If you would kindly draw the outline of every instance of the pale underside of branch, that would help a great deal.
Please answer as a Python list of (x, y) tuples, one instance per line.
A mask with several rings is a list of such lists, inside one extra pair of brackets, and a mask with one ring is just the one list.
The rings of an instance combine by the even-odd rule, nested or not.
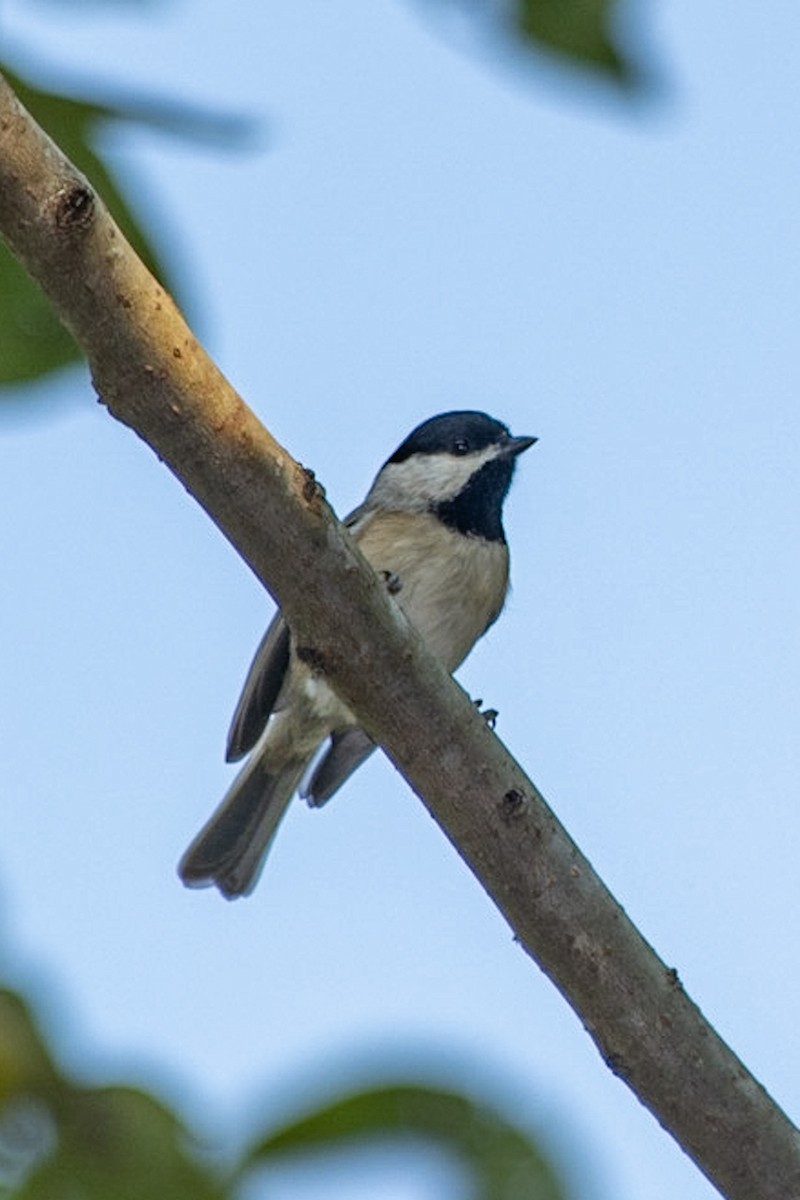
[[(651, 950), (466, 695), (429, 655), (335, 519), (312, 475), (292, 459), (270, 436), (199, 346), (171, 299), (138, 261), (87, 182), (41, 132), (0, 79), (0, 233), (52, 302), (86, 354), (98, 394), (112, 415), (137, 432), (187, 487), (282, 607), (297, 641), (399, 768), (505, 917), (516, 938), (572, 1005), (612, 1071), (622, 1077), (721, 1192), (733, 1200), (781, 1200), (800, 1195), (800, 1134), (700, 1014), (673, 972)], [(525, 1021), (516, 1014), (521, 1038)]]

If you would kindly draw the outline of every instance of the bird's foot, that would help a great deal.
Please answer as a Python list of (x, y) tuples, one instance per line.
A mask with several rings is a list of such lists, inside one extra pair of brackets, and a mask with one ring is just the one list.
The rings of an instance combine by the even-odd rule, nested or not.
[(402, 581), (398, 575), (385, 569), (381, 574), (385, 582), (387, 590), (390, 595), (395, 595), (402, 590)]
[(475, 699), (473, 703), (478, 712), (483, 718), (489, 728), (494, 730), (499, 715), (498, 710), (491, 708), (483, 710), (481, 706), (483, 703), (482, 699)]

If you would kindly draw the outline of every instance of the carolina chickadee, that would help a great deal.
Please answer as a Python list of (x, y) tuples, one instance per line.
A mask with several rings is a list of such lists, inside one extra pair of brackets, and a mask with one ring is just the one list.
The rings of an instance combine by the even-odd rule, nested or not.
[[(480, 412), (463, 411), (434, 416), (415, 429), (380, 469), (363, 504), (344, 522), (367, 560), (387, 581), (388, 589), (447, 670), (453, 672), (500, 614), (508, 588), (509, 556), (502, 523), (502, 506), (510, 485), (517, 456), (535, 443), (536, 437), (512, 437), (505, 425)], [(177, 870), (187, 886), (216, 885), (227, 899), (247, 894), (254, 888), (274, 833), (311, 760), (327, 737), (330, 743), (301, 793), (315, 807), (327, 801), (376, 747), (327, 683), (294, 655), (288, 627), (279, 611), (269, 626), (252, 663), (228, 733), (227, 761), (250, 757), (224, 799), (186, 851)]]

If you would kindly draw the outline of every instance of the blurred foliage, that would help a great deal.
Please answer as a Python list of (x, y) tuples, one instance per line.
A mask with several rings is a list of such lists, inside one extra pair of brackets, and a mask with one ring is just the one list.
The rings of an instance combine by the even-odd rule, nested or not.
[(0, 242), (0, 387), (36, 380), (79, 359), (81, 355), (72, 337), (58, 319), (46, 298), (2, 242)]
[(565, 1192), (554, 1171), (529, 1134), (514, 1126), (502, 1115), (476, 1097), (420, 1085), (394, 1083), (343, 1096), (269, 1135), (246, 1154), (242, 1164), (246, 1170), (272, 1159), (322, 1152), (347, 1146), (359, 1147), (390, 1142), (423, 1142), (437, 1146), (458, 1163), (469, 1182), (469, 1194), (477, 1200), (565, 1200)]
[[(146, 125), (188, 137), (227, 144), (241, 140), (247, 127), (243, 121), (149, 100), (126, 103), (102, 103), (77, 99), (39, 89), (0, 63), (0, 68), (24, 106), (96, 188), (139, 256), (171, 291), (172, 284), (146, 232), (95, 145), (100, 127), (106, 124)], [(0, 241), (0, 384), (15, 384), (39, 378), (80, 358), (79, 350), (54, 313), (47, 299)]]
[(624, 53), (618, 44), (615, 27), (622, 7), (619, 0), (517, 0), (511, 11), (511, 19), (520, 38), (532, 47), (552, 52), (577, 65), (596, 69), (607, 74), (621, 85), (632, 86), (639, 81), (640, 73), (630, 55)]
[(270, 1168), (346, 1149), (434, 1146), (459, 1165), (464, 1182), (463, 1194), (473, 1200), (566, 1200), (566, 1191), (533, 1138), (480, 1097), (421, 1085), (393, 1082), (324, 1101), (303, 1116), (256, 1136), (251, 1145), (233, 1156), (220, 1146), (210, 1147), (158, 1098), (138, 1088), (123, 1086), (90, 1087), (64, 1073), (26, 1001), (16, 992), (0, 988), (0, 1200), (234, 1200), (245, 1192), (253, 1196), (252, 1181), (267, 1182)]
[[(222, 117), (193, 113), (150, 100), (136, 104), (104, 103), (44, 90), (21, 78), (0, 60), (0, 66), (26, 107), (100, 193), (136, 251), (170, 291), (176, 291), (148, 235), (97, 146), (99, 129), (104, 125), (137, 124), (169, 129), (184, 136), (212, 138), (227, 146), (239, 139), (244, 125)], [(505, 35), (510, 31), (522, 49), (553, 53), (563, 62), (629, 88), (636, 86), (642, 77), (632, 56), (620, 49), (616, 28), (627, 0), (459, 0), (466, 13), (473, 12)], [(39, 379), (81, 358), (77, 347), (54, 314), (43, 295), (0, 242), (0, 388)], [(144, 16), (159, 0), (83, 0), (80, 9), (119, 7), (138, 8)], [(74, 5), (77, 0), (50, 0)]]
[(224, 1200), (227, 1194), (203, 1164), (180, 1120), (155, 1098), (132, 1087), (83, 1087), (60, 1071), (24, 999), (9, 990), (0, 990), (0, 1197), (17, 1200), (141, 1200), (158, 1196), (164, 1200)]

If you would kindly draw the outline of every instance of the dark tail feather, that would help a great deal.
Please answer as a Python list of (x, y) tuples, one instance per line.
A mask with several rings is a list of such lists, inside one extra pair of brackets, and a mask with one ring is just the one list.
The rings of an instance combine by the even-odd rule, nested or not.
[(192, 887), (217, 886), (224, 897), (230, 899), (249, 894), (256, 884), (274, 834), (297, 787), (306, 765), (305, 761), (290, 763), (281, 773), (267, 773), (258, 759), (254, 757), (242, 770), (218, 808), (187, 849), (179, 863), (178, 873), (185, 885)]
[(303, 787), (301, 794), (311, 805), (320, 806), (327, 802), (349, 777), (374, 750), (376, 745), (361, 728), (349, 728), (332, 734), (329, 747), (316, 767), (308, 783)]

